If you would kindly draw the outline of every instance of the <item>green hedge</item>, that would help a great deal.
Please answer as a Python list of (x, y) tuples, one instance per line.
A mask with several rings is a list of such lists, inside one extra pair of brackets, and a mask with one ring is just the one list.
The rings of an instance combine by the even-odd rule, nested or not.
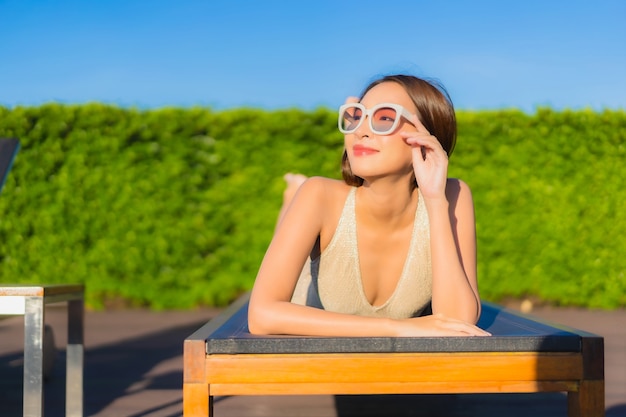
[[(92, 309), (118, 305), (164, 309), (226, 304), (250, 287), (273, 230), (283, 191), (282, 176), (287, 170), (338, 178), (342, 143), (333, 111), (323, 109), (307, 112), (299, 110), (267, 111), (244, 109), (216, 112), (203, 108), (140, 111), (96, 104), (69, 106), (53, 104), (36, 107), (0, 108), (0, 137), (19, 137), (22, 147), (0, 198), (0, 282), (86, 282), (88, 304)], [(475, 194), (479, 243), (479, 279), (483, 297), (497, 301), (505, 297), (534, 296), (553, 303), (609, 308), (626, 306), (626, 259), (620, 254), (626, 246), (625, 190), (622, 169), (626, 139), (626, 112), (556, 111), (542, 109), (532, 116), (518, 111), (459, 112), (459, 141), (451, 162), (451, 175), (467, 180)]]
[(481, 289), (485, 296), (498, 299), (508, 295), (517, 297), (533, 295), (552, 303), (609, 308), (626, 306), (626, 259), (623, 255), (626, 245), (626, 193), (623, 166), (626, 154), (626, 113), (622, 111), (575, 111), (556, 112), (542, 108), (532, 117), (516, 111), (471, 113), (460, 113), (459, 118), (460, 132), (458, 155), (453, 161), (453, 174), (467, 179), (475, 193), (479, 247), (479, 273)]

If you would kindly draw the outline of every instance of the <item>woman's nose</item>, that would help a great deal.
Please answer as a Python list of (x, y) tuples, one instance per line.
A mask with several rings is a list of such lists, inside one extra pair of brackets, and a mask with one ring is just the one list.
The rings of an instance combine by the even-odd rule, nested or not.
[(360, 138), (365, 137), (369, 137), (372, 133), (369, 125), (368, 116), (364, 115), (362, 120), (360, 124), (354, 133)]

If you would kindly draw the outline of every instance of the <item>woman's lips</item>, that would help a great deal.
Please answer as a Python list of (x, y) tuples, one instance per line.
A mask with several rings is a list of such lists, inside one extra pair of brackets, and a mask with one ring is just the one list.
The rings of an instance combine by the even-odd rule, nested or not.
[(353, 148), (353, 152), (354, 156), (365, 156), (372, 155), (379, 152), (378, 150), (364, 146), (360, 145), (355, 145)]

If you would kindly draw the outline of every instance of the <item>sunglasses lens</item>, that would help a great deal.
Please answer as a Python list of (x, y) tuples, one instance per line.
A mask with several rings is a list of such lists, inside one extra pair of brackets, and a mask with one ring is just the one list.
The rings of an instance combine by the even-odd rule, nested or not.
[(362, 118), (362, 110), (357, 107), (347, 107), (343, 112), (340, 117), (341, 125), (342, 130), (346, 132), (351, 132), (355, 130), (358, 126)]
[(375, 108), (369, 111), (364, 111), (361, 106), (353, 105), (342, 107), (342, 113), (340, 114), (339, 121), (340, 130), (344, 133), (352, 133), (358, 129), (365, 117), (369, 118), (370, 126), (374, 134), (384, 135), (391, 134), (398, 124), (398, 119), (400, 116), (395, 108), (386, 106)]
[(373, 129), (376, 133), (381, 134), (390, 133), (394, 129), (398, 115), (395, 109), (387, 107), (383, 107), (376, 110), (372, 116), (371, 122)]

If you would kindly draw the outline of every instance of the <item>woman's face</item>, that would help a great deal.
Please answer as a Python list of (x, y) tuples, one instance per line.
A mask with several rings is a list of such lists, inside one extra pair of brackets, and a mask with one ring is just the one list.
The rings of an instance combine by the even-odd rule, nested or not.
[[(413, 169), (411, 148), (400, 135), (400, 131), (416, 131), (415, 127), (403, 116), (397, 127), (390, 134), (382, 135), (372, 132), (369, 121), (365, 119), (353, 133), (345, 134), (345, 147), (353, 174), (366, 180), (391, 175), (401, 176), (410, 175)], [(381, 103), (388, 103), (399, 104), (412, 114), (416, 113), (415, 106), (409, 96), (401, 85), (393, 82), (385, 82), (374, 87), (366, 93), (360, 102), (368, 110)]]

